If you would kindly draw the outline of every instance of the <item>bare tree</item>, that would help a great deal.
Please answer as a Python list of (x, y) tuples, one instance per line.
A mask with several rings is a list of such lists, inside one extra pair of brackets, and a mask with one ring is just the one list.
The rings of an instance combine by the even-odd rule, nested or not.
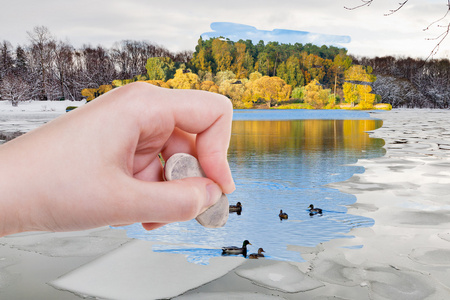
[(31, 47), (31, 55), (35, 64), (35, 70), (40, 76), (40, 83), (39, 100), (45, 100), (49, 99), (49, 92), (48, 88), (49, 82), (49, 74), (51, 74), (51, 67), (55, 46), (55, 40), (51, 34), (48, 28), (44, 26), (36, 26), (32, 32), (28, 32), (29, 38), (32, 44)]
[(10, 100), (13, 106), (18, 106), (19, 101), (28, 100), (30, 96), (29, 95), (29, 86), (27, 82), (20, 76), (16, 76), (13, 72), (9, 72), (6, 76), (3, 77), (0, 83), (0, 91), (1, 99), (6, 100)]
[(74, 65), (73, 58), (73, 54), (74, 50), (72, 46), (66, 43), (60, 41), (56, 45), (54, 53), (54, 65), (55, 67), (54, 74), (56, 78), (59, 83), (60, 92), (60, 96), (65, 99), (69, 98), (69, 99), (73, 100), (75, 99), (71, 88), (73, 79), (73, 69)]

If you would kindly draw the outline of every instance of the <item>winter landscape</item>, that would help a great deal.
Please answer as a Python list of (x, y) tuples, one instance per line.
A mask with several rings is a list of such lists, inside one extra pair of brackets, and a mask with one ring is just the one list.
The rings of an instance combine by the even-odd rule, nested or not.
[[(152, 247), (165, 241), (154, 242), (130, 239), (123, 230), (103, 228), (80, 232), (62, 233), (29, 232), (0, 238), (1, 296), (7, 299), (43, 298), (48, 299), (78, 299), (82, 297), (105, 299), (295, 299), (304, 298), (317, 299), (444, 299), (449, 295), (450, 285), (447, 274), (450, 263), (450, 232), (448, 228), (450, 221), (448, 200), (450, 177), (450, 136), (447, 131), (450, 114), (449, 110), (408, 109), (396, 109), (386, 112), (371, 112), (371, 116), (383, 120), (383, 127), (369, 133), (371, 137), (383, 138), (387, 154), (379, 158), (358, 160), (357, 164), (366, 170), (343, 182), (333, 183), (331, 187), (356, 196), (357, 202), (347, 207), (349, 213), (374, 219), (374, 226), (354, 229), (347, 234), (348, 238), (336, 239), (311, 247), (287, 246), (289, 251), (298, 251), (306, 262), (279, 261), (267, 259), (249, 260), (242, 257), (219, 257), (211, 259), (208, 265), (199, 265), (187, 262), (185, 255), (153, 252)], [(31, 129), (36, 125), (21, 118), (24, 113), (37, 119), (50, 118), (65, 112), (66, 103), (54, 102), (30, 102), (15, 108), (1, 102), (2, 127), (11, 132)]]
[[(138, 223), (122, 227), (104, 227), (72, 232), (24, 232), (0, 237), (0, 299), (115, 299), (120, 300), (137, 299), (256, 299), (321, 300), (450, 299), (450, 293), (450, 93), (450, 0), (385, 2), (376, 0), (314, 1), (213, 1), (201, 3), (175, 0), (171, 2), (98, 0), (69, 2), (17, 0), (3, 3), (0, 9), (0, 135), (0, 146), (90, 102), (114, 89), (138, 81), (170, 89), (192, 89), (221, 94), (229, 98), (235, 110), (228, 158), (238, 189), (229, 195), (230, 203), (243, 202), (242, 214), (230, 213), (227, 229), (204, 229), (194, 221), (173, 223), (148, 232)], [(223, 256), (221, 246), (238, 245), (245, 239), (251, 239), (250, 252), (265, 247), (265, 256), (252, 259), (245, 254)], [(307, 207), (311, 200), (324, 211), (311, 214)], [(288, 219), (281, 218), (280, 207), (290, 214)]]

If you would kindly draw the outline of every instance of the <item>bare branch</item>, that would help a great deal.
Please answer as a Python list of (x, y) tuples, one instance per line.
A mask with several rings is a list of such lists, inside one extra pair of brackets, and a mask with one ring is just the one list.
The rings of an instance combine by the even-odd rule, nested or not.
[(383, 15), (387, 16), (391, 15), (393, 14), (400, 10), (409, 0), (405, 0), (404, 2), (399, 3), (399, 6), (395, 9), (388, 11), (390, 12)]
[(350, 10), (354, 10), (360, 8), (364, 6), (370, 6), (372, 4), (373, 0), (360, 0), (364, 3), (363, 4), (353, 7), (348, 7), (344, 6), (344, 8)]
[[(446, 28), (441, 34), (434, 38), (429, 38), (426, 40), (438, 40), (438, 42), (430, 53), (425, 62), (431, 57), (435, 55), (439, 50), (439, 48), (442, 43), (447, 37), (450, 33), (450, 20), (449, 23), (445, 25), (437, 25), (437, 27)], [(435, 21), (431, 23), (423, 30), (425, 31), (430, 29), (430, 27), (443, 20), (450, 14), (450, 0), (447, 0), (447, 5), (448, 9), (442, 17)], [(405, 6), (410, 0), (405, 0), (397, 4), (400, 5), (395, 9), (389, 10), (389, 13), (384, 14), (385, 16), (389, 16), (397, 12)], [(370, 6), (374, 0), (361, 0), (362, 4), (354, 7), (343, 7), (349, 10), (354, 10), (360, 8), (364, 6)]]
[(446, 18), (450, 11), (450, 0), (448, 0), (448, 5), (447, 3), (448, 8), (445, 14), (444, 15), (444, 16), (437, 20), (431, 23), (427, 26), (428, 27), (422, 30), (425, 31), (429, 29), (430, 27), (436, 23), (441, 21)]
[(439, 50), (441, 44), (449, 34), (450, 32), (450, 23), (446, 26), (439, 26), (442, 27), (446, 27), (446, 29), (443, 33), (438, 36), (434, 38), (430, 38), (427, 40), (439, 40), (438, 42), (432, 50), (428, 57), (424, 60), (426, 61), (431, 57), (435, 55)]
[[(440, 46), (445, 39), (446, 39), (450, 32), (450, 22), (446, 25), (437, 25), (437, 27), (446, 28), (441, 34), (434, 38), (429, 38), (426, 40), (438, 40), (438, 42), (432, 50), (428, 57), (427, 57), (425, 61), (426, 61), (431, 57), (435, 55), (439, 50)], [(426, 31), (430, 29), (430, 27), (439, 22), (443, 20), (449, 15), (450, 11), (450, 0), (448, 0), (447, 4), (448, 8), (445, 14), (439, 19), (429, 24), (423, 31)]]

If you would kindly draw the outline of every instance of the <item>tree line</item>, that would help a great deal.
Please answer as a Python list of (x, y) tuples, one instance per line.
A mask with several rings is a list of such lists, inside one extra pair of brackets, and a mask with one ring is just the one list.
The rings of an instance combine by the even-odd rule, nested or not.
[(0, 100), (7, 99), (17, 104), (17, 101), (33, 99), (40, 100), (54, 100), (58, 99), (79, 100), (83, 99), (81, 92), (86, 87), (97, 88), (101, 85), (111, 83), (114, 79), (129, 78), (146, 72), (145, 66), (148, 58), (166, 56), (178, 62), (188, 62), (192, 55), (192, 51), (184, 51), (177, 53), (173, 53), (161, 46), (144, 41), (125, 40), (114, 44), (112, 48), (106, 48), (100, 45), (96, 46), (84, 45), (76, 50), (70, 43), (59, 40), (52, 35), (48, 28), (42, 26), (38, 26), (28, 33), (30, 43), (26, 45), (20, 45), (15, 48), (7, 40), (0, 43)]
[(90, 100), (116, 87), (135, 81), (144, 81), (167, 88), (182, 88), (199, 89), (223, 94), (230, 98), (235, 108), (244, 108), (281, 106), (285, 108), (287, 104), (292, 108), (340, 108), (342, 102), (347, 102), (352, 107), (370, 109), (378, 98), (371, 91), (370, 83), (375, 80), (370, 68), (354, 65), (346, 50), (342, 48), (297, 43), (293, 45), (270, 42), (266, 44), (262, 41), (255, 45), (250, 40), (234, 42), (223, 38), (213, 38), (206, 40), (200, 38), (191, 59), (187, 63), (178, 64), (169, 57), (154, 57), (147, 60), (146, 67), (147, 73), (124, 80), (114, 80), (111, 84), (102, 86), (97, 89), (85, 89), (82, 93)]
[(358, 58), (353, 58), (354, 62), (369, 66), (373, 69), (373, 73), (377, 76), (377, 80), (373, 84), (373, 89), (375, 93), (380, 95), (383, 102), (390, 103), (392, 107), (425, 108), (450, 108), (450, 61), (447, 59), (438, 59), (428, 60), (409, 58), (401, 58), (390, 56), (371, 58), (364, 57)]
[(199, 39), (194, 51), (171, 52), (163, 47), (144, 41), (121, 41), (108, 48), (86, 45), (78, 49), (53, 37), (46, 27), (35, 27), (28, 35), (31, 44), (14, 48), (8, 41), (0, 43), (0, 100), (11, 100), (13, 104), (21, 100), (35, 99), (42, 100), (68, 99), (73, 100), (92, 99), (116, 87), (135, 81), (144, 81), (168, 88), (191, 88), (220, 93), (228, 96), (237, 108), (280, 105), (298, 108), (329, 108), (342, 107), (342, 103), (351, 107), (370, 109), (377, 102), (387, 103), (395, 107), (426, 107), (449, 108), (449, 61), (444, 59), (427, 61), (408, 58), (385, 57), (367, 58), (351, 57), (345, 49), (332, 46), (318, 46), (310, 44), (281, 44), (274, 42), (253, 44), (251, 40), (234, 42), (223, 38)]

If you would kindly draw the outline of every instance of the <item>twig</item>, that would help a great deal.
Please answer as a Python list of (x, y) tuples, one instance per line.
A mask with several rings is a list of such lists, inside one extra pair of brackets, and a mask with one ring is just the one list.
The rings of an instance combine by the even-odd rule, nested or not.
[(399, 7), (397, 7), (397, 9), (390, 10), (389, 13), (383, 14), (386, 16), (392, 15), (393, 14), (401, 9), (409, 0), (405, 0), (404, 2), (400, 3), (399, 2)]
[(428, 30), (432, 25), (436, 23), (441, 21), (446, 18), (450, 11), (450, 0), (448, 0), (448, 5), (447, 3), (448, 8), (445, 14), (444, 15), (444, 16), (437, 20), (431, 23), (424, 29), (422, 30), (424, 31)]
[(426, 40), (438, 40), (439, 38), (439, 42), (436, 45), (432, 50), (429, 55), (425, 60), (426, 61), (431, 57), (435, 55), (439, 50), (441, 44), (449, 34), (450, 32), (450, 23), (446, 26), (438, 26), (441, 27), (446, 27), (446, 30), (438, 36), (434, 38), (430, 38)]
[[(429, 55), (425, 60), (426, 61), (431, 57), (435, 55), (439, 50), (441, 44), (450, 33), (450, 22), (446, 25), (437, 25), (437, 27), (447, 28), (441, 33), (441, 34), (434, 38), (429, 38), (426, 40), (439, 40), (438, 42), (432, 50)], [(450, 0), (448, 0), (447, 4), (448, 8), (445, 14), (439, 19), (429, 24), (423, 31), (426, 31), (430, 29), (430, 27), (439, 22), (443, 20), (449, 15), (450, 11)]]
[(360, 0), (364, 3), (363, 4), (353, 7), (348, 7), (344, 6), (344, 8), (350, 10), (354, 10), (360, 8), (364, 6), (370, 6), (373, 1), (374, 0)]
[[(434, 38), (429, 38), (426, 40), (438, 40), (438, 42), (432, 50), (429, 55), (425, 60), (425, 62), (431, 57), (435, 55), (439, 50), (439, 48), (442, 43), (447, 37), (450, 33), (450, 22), (446, 25), (437, 25), (437, 27), (446, 28), (441, 34)], [(447, 4), (448, 8), (446, 12), (443, 17), (429, 24), (423, 31), (429, 30), (431, 26), (445, 19), (450, 13), (450, 0), (448, 0)], [(370, 6), (374, 0), (361, 0), (362, 4), (354, 7), (348, 7), (344, 6), (345, 9), (350, 10), (354, 10), (360, 8), (364, 6)], [(397, 12), (405, 6), (410, 0), (405, 0), (399, 3), (399, 6), (395, 9), (389, 10), (389, 13), (384, 14), (385, 16), (389, 16)]]

